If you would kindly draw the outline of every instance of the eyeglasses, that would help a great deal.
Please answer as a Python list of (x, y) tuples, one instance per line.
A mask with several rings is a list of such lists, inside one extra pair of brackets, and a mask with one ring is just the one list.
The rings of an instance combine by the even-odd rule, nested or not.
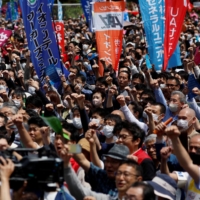
[(124, 200), (140, 200), (136, 198), (138, 197), (136, 197), (131, 195), (131, 196), (126, 195), (125, 197), (124, 195)]
[(118, 139), (127, 140), (125, 139), (132, 138), (132, 136), (128, 135), (118, 135)]
[(155, 144), (147, 146), (146, 145), (146, 149), (149, 150), (152, 148), (155, 149), (155, 147), (156, 149)]
[(123, 177), (128, 178), (132, 177), (130, 176), (134, 176), (138, 177), (140, 175), (130, 173), (125, 171), (124, 172), (120, 171), (117, 171), (115, 175), (117, 176), (115, 177), (119, 177), (123, 175)]
[(170, 84), (166, 84), (167, 87), (176, 87), (177, 85)]

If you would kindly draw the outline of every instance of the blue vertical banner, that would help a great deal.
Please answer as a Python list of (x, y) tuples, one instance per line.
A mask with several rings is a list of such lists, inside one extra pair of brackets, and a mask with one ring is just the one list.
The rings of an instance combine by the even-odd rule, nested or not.
[(92, 0), (81, 0), (81, 3), (84, 14), (87, 22), (90, 28), (90, 31), (92, 31), (91, 28), (92, 20), (91, 22), (92, 18), (92, 3), (91, 5)]
[(154, 64), (155, 68), (157, 71), (162, 69), (163, 65), (164, 55), (163, 51), (164, 35), (164, 14), (165, 16), (164, 9), (164, 0), (139, 0), (140, 10), (142, 15), (142, 19), (144, 24), (144, 28), (147, 40), (148, 46), (148, 50), (150, 57), (151, 63)]
[(10, 20), (13, 21), (17, 20), (19, 16), (18, 15), (18, 6), (17, 2), (13, 1), (15, 0), (9, 0), (11, 1), (7, 3), (6, 18), (6, 20)]
[(61, 21), (63, 20), (63, 12), (62, 5), (59, 0), (58, 1), (58, 20)]
[(63, 66), (60, 61), (60, 57), (58, 49), (54, 31), (52, 25), (51, 17), (51, 13), (48, 5), (45, 0), (20, 0), (20, 4), (22, 12), (23, 20), (26, 33), (28, 42), (28, 45), (31, 52), (31, 59), (33, 63), (34, 67), (39, 78), (41, 83), (44, 84), (45, 82), (44, 77), (48, 75), (56, 88), (58, 88), (60, 84), (60, 75), (63, 71)]
[(54, 0), (48, 0), (48, 4), (50, 11), (51, 12), (52, 12), (53, 4), (54, 4)]

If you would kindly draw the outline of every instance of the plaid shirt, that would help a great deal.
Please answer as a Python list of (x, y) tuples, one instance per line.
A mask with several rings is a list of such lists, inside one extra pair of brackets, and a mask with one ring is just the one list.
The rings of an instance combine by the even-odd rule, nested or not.
[(118, 193), (116, 188), (115, 181), (114, 179), (111, 179), (107, 177), (107, 175), (106, 171), (100, 168), (95, 166), (94, 164), (90, 163), (90, 168), (87, 174), (86, 175), (86, 182), (89, 182), (91, 186), (93, 191), (101, 193), (108, 194), (113, 197), (116, 197)]

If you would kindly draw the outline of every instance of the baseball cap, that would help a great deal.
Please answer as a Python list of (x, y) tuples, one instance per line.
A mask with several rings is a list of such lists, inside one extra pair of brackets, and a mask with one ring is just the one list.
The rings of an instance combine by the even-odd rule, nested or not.
[(128, 155), (130, 154), (130, 152), (127, 146), (118, 144), (116, 144), (107, 152), (109, 153), (105, 154), (103, 155), (109, 157), (119, 160), (126, 160)]
[(131, 45), (134, 47), (135, 47), (135, 44), (131, 42), (128, 42), (126, 45), (126, 46)]
[(171, 200), (177, 199), (176, 198), (177, 183), (169, 176), (165, 174), (160, 174), (158, 175), (151, 180), (153, 181), (145, 181), (148, 183), (154, 188), (154, 191), (157, 196), (162, 197)]

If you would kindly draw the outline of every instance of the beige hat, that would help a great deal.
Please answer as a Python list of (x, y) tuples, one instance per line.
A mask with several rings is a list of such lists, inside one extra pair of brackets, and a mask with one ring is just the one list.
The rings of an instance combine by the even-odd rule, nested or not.
[(90, 144), (88, 140), (84, 138), (82, 138), (78, 143), (82, 148), (83, 149), (87, 151), (88, 152), (90, 152)]

